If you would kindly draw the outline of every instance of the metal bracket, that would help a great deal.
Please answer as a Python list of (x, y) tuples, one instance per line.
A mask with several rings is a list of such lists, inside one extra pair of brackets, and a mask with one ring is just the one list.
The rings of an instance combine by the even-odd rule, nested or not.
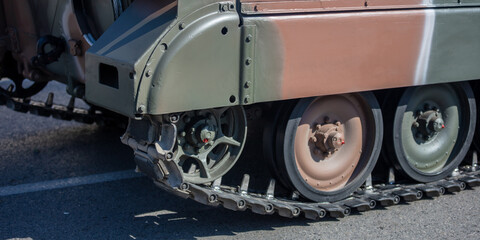
[[(130, 132), (133, 125), (131, 120), (128, 129), (121, 139), (122, 143), (129, 146), (134, 150), (135, 156), (135, 161), (139, 170), (156, 181), (164, 183), (174, 187), (179, 187), (183, 182), (183, 177), (177, 165), (173, 160), (174, 158), (174, 154), (173, 150), (176, 140), (177, 129), (175, 124), (169, 123), (161, 124), (161, 132), (159, 140), (152, 143), (141, 141), (140, 142), (131, 136)], [(132, 128), (141, 127), (141, 125), (136, 125)]]
[(478, 160), (477, 151), (473, 151), (472, 160), (471, 167), (471, 171), (477, 171), (479, 169), (478, 164)]
[(234, 11), (235, 10), (235, 6), (234, 2), (223, 2), (219, 4), (219, 10), (222, 12)]
[(256, 29), (256, 25), (247, 25), (242, 27), (242, 59), (241, 63), (242, 73), (240, 87), (240, 95), (241, 105), (245, 105), (250, 104), (254, 102), (254, 94), (255, 72), (255, 49)]
[(388, 183), (392, 185), (395, 184), (395, 172), (394, 168), (389, 168)]

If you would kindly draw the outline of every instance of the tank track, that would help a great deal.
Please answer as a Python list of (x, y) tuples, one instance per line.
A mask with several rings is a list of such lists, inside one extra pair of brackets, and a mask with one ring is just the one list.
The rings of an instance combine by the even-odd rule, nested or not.
[[(338, 218), (346, 217), (353, 211), (365, 212), (374, 209), (379, 205), (384, 206), (396, 205), (402, 201), (409, 202), (419, 200), (423, 198), (432, 198), (441, 196), (447, 193), (455, 193), (470, 188), (480, 186), (480, 170), (477, 165), (477, 154), (473, 154), (471, 165), (462, 166), (453, 176), (434, 182), (422, 184), (382, 184), (372, 185), (367, 183), (346, 199), (334, 202), (325, 202), (317, 203), (304, 201), (294, 192), (291, 197), (275, 197), (275, 179), (271, 179), (267, 188), (264, 193), (251, 192), (249, 188), (250, 176), (244, 175), (241, 183), (237, 187), (222, 185), (221, 178), (210, 184), (199, 184), (185, 183), (173, 184), (166, 180), (168, 176), (168, 170), (163, 162), (169, 162), (161, 159), (158, 154), (154, 154), (155, 157), (151, 157), (151, 146), (140, 144), (135, 140), (126, 135), (122, 141), (127, 142), (134, 150), (136, 156), (143, 156), (151, 164), (140, 164), (137, 169), (155, 179), (154, 183), (159, 187), (182, 198), (189, 198), (200, 203), (210, 206), (220, 206), (235, 211), (243, 211), (250, 209), (254, 214), (269, 215), (276, 213), (280, 216), (290, 218), (302, 216), (308, 219), (317, 220), (327, 217)], [(28, 99), (14, 98), (9, 96), (8, 91), (0, 89), (0, 105), (6, 105), (13, 110), (25, 113), (29, 112), (36, 115), (66, 120), (72, 120), (83, 123), (92, 124), (118, 123), (119, 121), (113, 117), (107, 116), (92, 108), (88, 110), (74, 107), (74, 101), (73, 97), (67, 106), (52, 104), (54, 94), (50, 93), (46, 102), (35, 101)], [(155, 177), (156, 174), (160, 174), (161, 178)], [(172, 164), (168, 164), (171, 168)]]
[(188, 183), (183, 183), (180, 188), (175, 188), (167, 185), (162, 182), (155, 181), (155, 184), (161, 188), (183, 198), (190, 198), (200, 203), (211, 206), (217, 206), (221, 205), (225, 208), (235, 211), (244, 211), (249, 208), (253, 213), (264, 215), (268, 215), (276, 213), (281, 216), (289, 218), (298, 217), (303, 214), (306, 219), (318, 220), (328, 216), (335, 218), (342, 218), (348, 216), (353, 211), (363, 212), (371, 210), (380, 205), (384, 207), (398, 204), (402, 201), (408, 202), (415, 201), (425, 198), (431, 198), (438, 197), (446, 193), (455, 193), (470, 188), (480, 186), (480, 171), (471, 171), (473, 172), (466, 171), (462, 172), (457, 176), (444, 179), (439, 181), (423, 184), (381, 184), (370, 187), (363, 187), (355, 192), (352, 196), (343, 200), (335, 202), (330, 202), (314, 203), (301, 201), (293, 194), (293, 198), (278, 198), (274, 196), (275, 180), (271, 180), (268, 188), (264, 194), (252, 193), (248, 191), (249, 175), (245, 175), (239, 187), (223, 186), (219, 179), (210, 185), (200, 185)]
[(75, 97), (71, 97), (68, 105), (53, 104), (54, 93), (49, 93), (47, 100), (44, 102), (32, 100), (29, 98), (21, 98), (11, 97), (10, 94), (11, 90), (6, 90), (0, 87), (0, 105), (5, 105), (9, 108), (15, 111), (24, 113), (28, 112), (35, 115), (46, 117), (54, 117), (52, 118), (68, 121), (74, 121), (86, 124), (91, 124), (96, 123), (100, 125), (117, 126), (124, 128), (127, 125), (114, 115), (110, 116), (105, 114), (100, 110), (93, 107), (89, 109), (78, 108), (74, 106), (75, 104)]

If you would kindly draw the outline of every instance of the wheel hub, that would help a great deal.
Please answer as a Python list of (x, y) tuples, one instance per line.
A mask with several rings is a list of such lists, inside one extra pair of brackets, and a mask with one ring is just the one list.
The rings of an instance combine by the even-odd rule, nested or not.
[(187, 127), (188, 131), (183, 134), (185, 138), (187, 143), (193, 147), (197, 148), (206, 147), (214, 142), (217, 132), (218, 127), (214, 117), (211, 117), (211, 115), (207, 115), (206, 118), (198, 119), (191, 125)]
[(436, 136), (440, 132), (445, 129), (445, 123), (443, 119), (439, 109), (434, 107), (433, 109), (425, 111), (426, 112), (420, 111), (418, 112), (418, 116), (416, 120), (413, 124), (413, 127), (417, 129), (416, 137), (421, 138), (425, 140), (430, 140)]
[(327, 120), (323, 125), (319, 124), (315, 125), (315, 131), (314, 136), (312, 136), (310, 140), (315, 144), (312, 147), (312, 152), (316, 155), (322, 154), (327, 157), (333, 154), (339, 150), (345, 143), (344, 136), (343, 132), (341, 128), (341, 124), (338, 120), (334, 123), (330, 123), (329, 124)]

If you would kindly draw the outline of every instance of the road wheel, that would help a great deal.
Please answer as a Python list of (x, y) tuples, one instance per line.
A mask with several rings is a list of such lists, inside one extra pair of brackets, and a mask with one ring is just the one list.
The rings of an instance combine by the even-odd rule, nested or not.
[(385, 146), (388, 153), (384, 155), (389, 158), (396, 168), (407, 176), (419, 182), (429, 182), (438, 180), (446, 177), (459, 165), (465, 156), (472, 142), (476, 121), (476, 110), (475, 101), (472, 90), (466, 82), (457, 84), (444, 84), (415, 87), (408, 88), (399, 94), (395, 94), (398, 100), (388, 101), (387, 106), (398, 103), (393, 115), (393, 121), (386, 120), (386, 133)]
[[(299, 100), (284, 123), (279, 126), (284, 134), (277, 134), (276, 163), (279, 174), (291, 190), (297, 191), (304, 197), (314, 201), (335, 201), (345, 198), (363, 184), (375, 165), (380, 152), (383, 134), (381, 111), (375, 98), (372, 93), (360, 93), (318, 97)], [(281, 140), (279, 136), (284, 136)]]

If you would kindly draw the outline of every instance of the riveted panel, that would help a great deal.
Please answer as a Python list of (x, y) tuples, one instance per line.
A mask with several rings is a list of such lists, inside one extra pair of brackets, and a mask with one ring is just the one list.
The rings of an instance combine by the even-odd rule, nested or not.
[(247, 25), (242, 28), (242, 73), (240, 91), (240, 95), (242, 100), (240, 104), (249, 104), (254, 102), (254, 94), (255, 72), (255, 66), (256, 64), (255, 53), (256, 25)]

